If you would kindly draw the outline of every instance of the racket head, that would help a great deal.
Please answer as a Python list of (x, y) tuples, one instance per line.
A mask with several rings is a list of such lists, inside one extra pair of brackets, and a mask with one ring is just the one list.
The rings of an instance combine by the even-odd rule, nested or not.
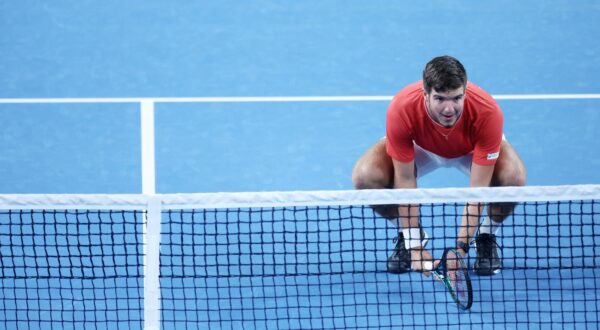
[(473, 293), (472, 286), (467, 266), (462, 257), (457, 250), (450, 248), (445, 250), (439, 266), (437, 268), (446, 280), (444, 281), (450, 292), (452, 297), (460, 309), (467, 310), (472, 306), (473, 298)]

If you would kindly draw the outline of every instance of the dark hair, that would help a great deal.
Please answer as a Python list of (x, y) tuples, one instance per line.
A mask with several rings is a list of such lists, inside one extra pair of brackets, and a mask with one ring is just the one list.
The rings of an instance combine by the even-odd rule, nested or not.
[(428, 62), (423, 72), (423, 82), (425, 91), (428, 95), (433, 88), (435, 91), (444, 93), (448, 91), (457, 89), (461, 87), (466, 87), (467, 81), (467, 76), (465, 68), (457, 59), (450, 56), (441, 56), (435, 58)]

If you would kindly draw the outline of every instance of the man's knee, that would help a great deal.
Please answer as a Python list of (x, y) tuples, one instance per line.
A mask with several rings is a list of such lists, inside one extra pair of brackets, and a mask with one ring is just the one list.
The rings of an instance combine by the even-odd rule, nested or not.
[[(526, 183), (526, 171), (522, 163), (518, 163), (517, 165), (509, 168), (505, 168), (497, 174), (495, 173), (492, 183), (493, 186), (502, 186), (506, 187), (511, 186), (524, 186)], [(502, 222), (512, 213), (517, 203), (507, 202), (505, 203), (491, 203), (488, 207), (488, 215), (494, 222)]]
[(495, 176), (493, 180), (493, 186), (526, 186), (526, 172), (524, 167), (519, 166), (514, 168), (502, 171)]
[(527, 176), (525, 165), (513, 147), (507, 142), (503, 141), (501, 152), (501, 158), (497, 164), (492, 181), (492, 186), (523, 186), (526, 184)]
[(375, 164), (365, 164), (359, 162), (354, 168), (352, 175), (352, 179), (355, 189), (378, 189), (389, 188), (391, 185), (391, 179), (389, 174), (382, 167)]
[(393, 185), (393, 167), (391, 159), (386, 153), (385, 140), (380, 140), (372, 147), (359, 159), (354, 168), (352, 174), (352, 178), (353, 184), (356, 189), (378, 189), (391, 188)]

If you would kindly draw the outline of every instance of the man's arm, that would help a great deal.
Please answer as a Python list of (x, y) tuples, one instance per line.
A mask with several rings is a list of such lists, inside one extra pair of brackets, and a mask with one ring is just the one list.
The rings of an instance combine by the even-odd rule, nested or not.
[[(461, 227), (457, 239), (459, 245), (468, 244), (470, 240), (475, 234), (479, 226), (480, 217), (484, 205), (481, 203), (468, 203), (465, 207), (462, 218)], [(486, 187), (490, 186), (491, 181), (494, 170), (494, 165), (479, 165), (475, 163), (472, 163), (470, 179), (470, 187)], [(460, 249), (465, 252), (464, 249)]]
[[(421, 231), (419, 223), (419, 204), (405, 204), (399, 206), (399, 213), (405, 241), (410, 246), (412, 270), (421, 271), (423, 267), (422, 263), (426, 261), (431, 261), (432, 257), (429, 252), (423, 249), (421, 242), (424, 237), (421, 237)], [(399, 189), (417, 188), (417, 185), (414, 160), (409, 162), (401, 162), (393, 159), (394, 173), (394, 188)], [(429, 272), (423, 273), (428, 276)], [(406, 235), (407, 232), (412, 234)]]
[[(399, 189), (416, 188), (417, 186), (414, 160), (409, 162), (403, 162), (393, 159), (394, 173), (394, 188)], [(419, 212), (418, 205), (400, 205), (399, 210), (402, 228), (419, 228)]]

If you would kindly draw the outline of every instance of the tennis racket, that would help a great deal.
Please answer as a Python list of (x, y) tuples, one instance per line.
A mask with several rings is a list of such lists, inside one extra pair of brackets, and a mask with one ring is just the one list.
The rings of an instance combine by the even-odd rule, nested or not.
[(471, 307), (473, 299), (473, 294), (471, 281), (468, 273), (468, 269), (463, 259), (455, 249), (447, 248), (444, 253), (438, 266), (433, 270), (433, 262), (424, 262), (423, 264), (425, 269), (431, 271), (435, 278), (444, 284), (449, 293), (460, 309), (467, 310)]

